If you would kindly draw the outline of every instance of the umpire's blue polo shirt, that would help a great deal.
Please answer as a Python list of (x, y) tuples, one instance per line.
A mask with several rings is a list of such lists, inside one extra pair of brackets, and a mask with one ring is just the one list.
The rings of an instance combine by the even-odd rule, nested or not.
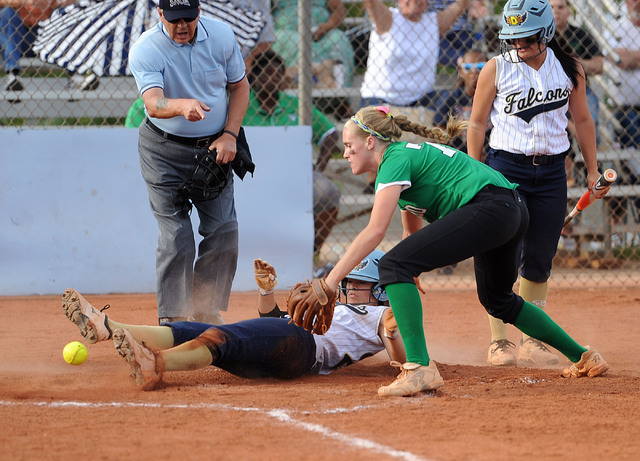
[(240, 82), (245, 77), (245, 65), (233, 31), (227, 24), (212, 18), (201, 17), (198, 23), (196, 39), (193, 45), (189, 43), (182, 45), (170, 39), (162, 23), (143, 33), (133, 46), (129, 56), (129, 66), (135, 78), (140, 94), (153, 87), (163, 88), (165, 97), (172, 99), (179, 98), (198, 99), (206, 104), (212, 111), (205, 113), (205, 120), (191, 122), (182, 116), (165, 119), (152, 118), (153, 123), (166, 132), (180, 136), (193, 137), (204, 137), (223, 130), (227, 117), (227, 102), (226, 84)]

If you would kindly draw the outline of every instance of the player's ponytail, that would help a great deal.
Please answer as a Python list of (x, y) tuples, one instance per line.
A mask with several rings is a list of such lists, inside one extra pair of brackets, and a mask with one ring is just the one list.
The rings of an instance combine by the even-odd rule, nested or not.
[(409, 120), (405, 115), (401, 114), (394, 115), (389, 112), (389, 109), (383, 106), (370, 106), (360, 109), (351, 119), (362, 131), (364, 137), (371, 135), (385, 142), (391, 142), (395, 140), (399, 140), (404, 132), (408, 132), (416, 134), (429, 141), (441, 144), (450, 145), (453, 140), (460, 132), (466, 128), (467, 122), (451, 116), (447, 124), (446, 131), (437, 127), (429, 127)]
[(563, 69), (566, 74), (570, 79), (574, 87), (577, 88), (579, 83), (579, 68), (580, 64), (574, 53), (567, 52), (565, 48), (563, 48), (554, 36), (547, 45), (554, 53), (559, 62), (560, 62)]

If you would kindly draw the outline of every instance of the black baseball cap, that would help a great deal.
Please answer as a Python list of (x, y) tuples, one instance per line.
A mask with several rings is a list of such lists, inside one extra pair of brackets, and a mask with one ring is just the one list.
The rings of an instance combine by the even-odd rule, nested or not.
[(199, 15), (199, 0), (159, 0), (159, 6), (162, 11), (165, 18), (169, 21), (179, 21), (180, 19), (193, 20)]

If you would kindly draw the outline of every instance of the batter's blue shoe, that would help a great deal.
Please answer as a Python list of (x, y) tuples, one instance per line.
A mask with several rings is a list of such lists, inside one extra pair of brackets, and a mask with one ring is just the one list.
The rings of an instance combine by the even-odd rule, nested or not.
[(100, 310), (91, 305), (88, 301), (74, 289), (67, 289), (62, 296), (62, 307), (66, 317), (78, 327), (82, 336), (90, 343), (94, 343), (110, 339), (112, 334), (107, 322), (107, 316), (102, 312), (110, 307), (107, 305)]
[(130, 367), (130, 376), (136, 380), (136, 384), (144, 390), (152, 390), (161, 380), (164, 367), (163, 362), (158, 355), (143, 342), (142, 344), (138, 343), (126, 329), (116, 328), (113, 333), (113, 337), (114, 345), (119, 354), (127, 361)]

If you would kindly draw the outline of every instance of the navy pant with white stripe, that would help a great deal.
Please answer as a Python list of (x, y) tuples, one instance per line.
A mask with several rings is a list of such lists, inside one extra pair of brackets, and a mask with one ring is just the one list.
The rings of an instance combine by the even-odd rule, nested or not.
[(311, 333), (296, 325), (287, 318), (270, 318), (266, 317), (247, 320), (225, 325), (215, 326), (209, 324), (194, 322), (176, 322), (166, 325), (171, 327), (174, 338), (174, 347), (195, 338), (208, 347), (213, 357), (212, 365), (225, 370), (235, 375), (247, 378), (259, 378), (272, 377), (282, 379), (289, 379), (318, 372), (314, 367), (316, 360), (316, 344)]
[(563, 154), (554, 156), (554, 161), (546, 165), (538, 165), (518, 163), (507, 157), (498, 155), (490, 150), (485, 163), (503, 174), (509, 181), (519, 184), (518, 191), (525, 203), (529, 213), (530, 221), (528, 229), (522, 241), (521, 264), (521, 275), (528, 280), (537, 283), (544, 283), (550, 277), (553, 259), (557, 251), (558, 244), (567, 210), (567, 181), (564, 158)]

